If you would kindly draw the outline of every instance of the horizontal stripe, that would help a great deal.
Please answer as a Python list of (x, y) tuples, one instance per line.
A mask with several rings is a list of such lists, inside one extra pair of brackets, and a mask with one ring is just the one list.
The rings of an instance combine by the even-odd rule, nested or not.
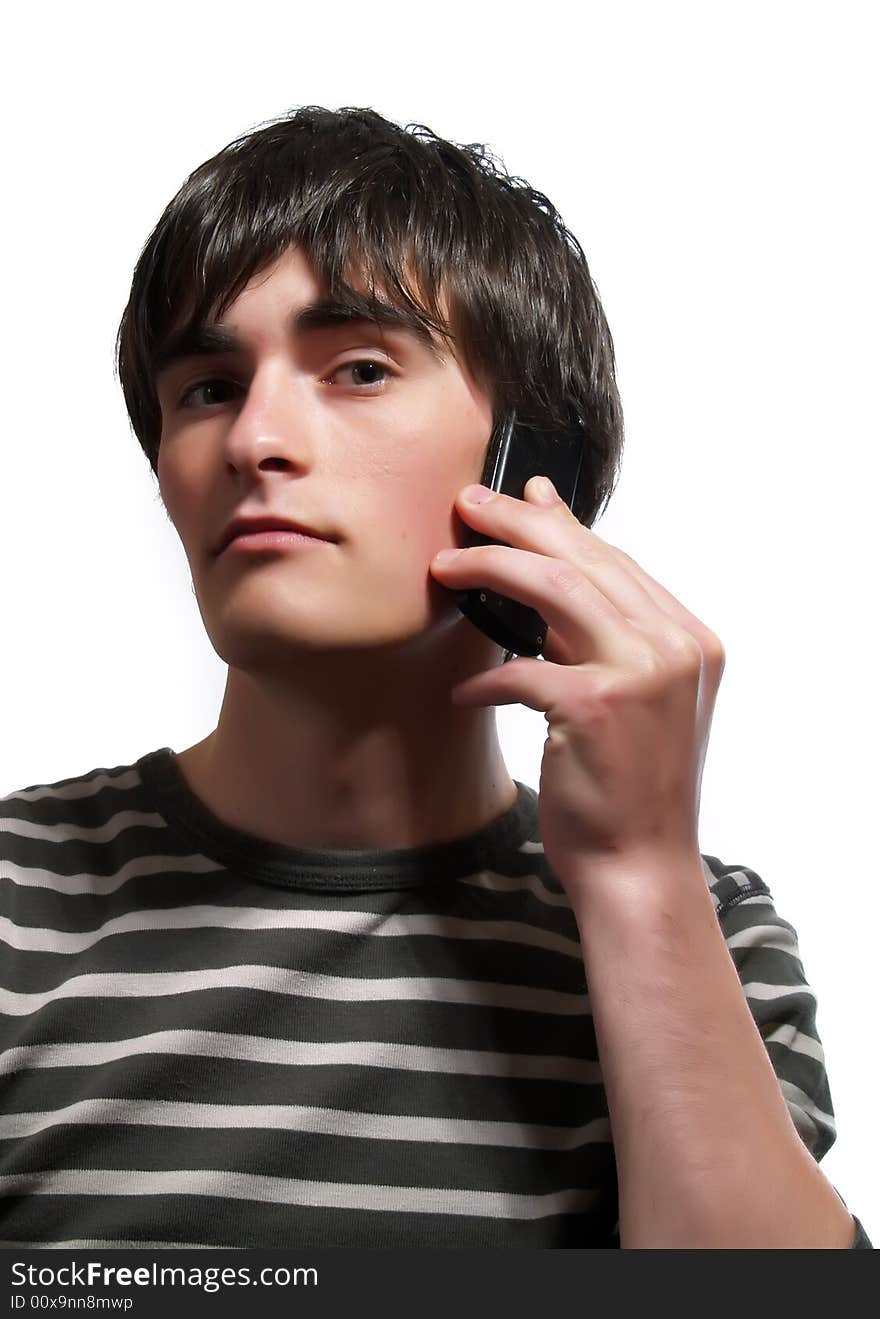
[[(106, 875), (86, 873), (66, 875), (41, 867), (25, 867), (7, 859), (3, 860), (3, 877), (23, 888), (41, 889), (71, 896), (86, 894), (109, 896), (133, 880), (157, 878), (167, 887), (179, 875), (215, 875), (221, 877), (228, 873), (227, 867), (200, 853), (177, 855), (155, 854), (135, 857)], [(551, 891), (538, 875), (508, 876), (486, 868), (460, 878), (453, 882), (494, 894), (515, 896), (527, 893), (545, 905), (567, 910), (572, 907), (568, 894)]]
[(771, 949), (783, 952), (800, 960), (797, 942), (790, 932), (776, 925), (756, 924), (726, 936), (727, 948), (734, 949), (758, 947), (764, 949)]
[(281, 1205), (302, 1205), (399, 1213), (428, 1213), (531, 1220), (564, 1213), (582, 1212), (593, 1204), (596, 1192), (575, 1187), (544, 1195), (527, 1195), (501, 1191), (483, 1191), (311, 1181), (186, 1168), (163, 1173), (108, 1169), (104, 1170), (63, 1170), (46, 1173), (0, 1176), (0, 1195), (28, 1195), (161, 1196), (215, 1197), (266, 1202)]
[[(96, 796), (99, 791), (107, 788), (132, 792), (141, 785), (141, 776), (135, 765), (125, 767), (121, 772), (112, 774), (99, 770), (47, 785), (37, 785), (19, 790), (0, 799), (0, 805), (14, 801), (32, 803), (47, 800), (60, 800), (76, 802)], [(7, 822), (0, 816), (0, 826)]]
[(600, 1084), (601, 1076), (598, 1062), (577, 1058), (417, 1046), (374, 1040), (333, 1043), (275, 1039), (218, 1032), (183, 1030), (150, 1033), (134, 1038), (93, 1043), (36, 1045), (8, 1048), (0, 1057), (0, 1075), (35, 1068), (100, 1066), (123, 1058), (149, 1054), (197, 1056), (258, 1062), (279, 1066), (354, 1066), (448, 1074), (555, 1080)]
[(205, 990), (239, 988), (283, 995), (349, 1001), (413, 1000), (502, 1007), (525, 1011), (575, 1015), (589, 1013), (586, 996), (517, 985), (487, 983), (465, 980), (403, 977), (377, 980), (310, 974), (273, 967), (246, 965), (198, 971), (133, 975), (121, 974), (87, 974), (76, 976), (52, 990), (40, 993), (20, 993), (0, 988), (0, 1012), (15, 1016), (29, 1015), (62, 998), (147, 997), (201, 992)]
[[(341, 1001), (421, 1000), (497, 1006), (535, 1012), (566, 1014), (588, 1014), (587, 994), (572, 994), (533, 987), (458, 980), (404, 977), (380, 980), (314, 975), (266, 966), (237, 966), (193, 972), (141, 974), (97, 974), (74, 977), (54, 989), (41, 993), (20, 993), (0, 988), (0, 1012), (10, 1015), (26, 1015), (62, 998), (87, 998), (113, 996), (146, 997), (197, 992), (218, 988), (240, 988)], [(775, 985), (751, 981), (742, 985), (747, 998), (768, 1001), (798, 994), (815, 1001), (816, 995), (809, 985)]]
[(93, 845), (114, 842), (126, 829), (147, 828), (162, 831), (167, 829), (167, 823), (161, 815), (153, 811), (123, 809), (114, 813), (107, 821), (100, 825), (90, 826), (69, 822), (59, 822), (50, 824), (18, 817), (0, 816), (0, 830), (11, 836), (42, 841), (54, 846), (76, 842), (83, 842)]
[(803, 1054), (824, 1065), (825, 1054), (822, 1044), (817, 1040), (799, 1029), (792, 1023), (784, 1023), (763, 1036), (765, 1043), (773, 1042), (784, 1046), (793, 1052)]
[[(201, 1250), (206, 1248), (204, 1242), (185, 1242), (161, 1240), (130, 1240), (122, 1238), (70, 1238), (72, 1239), (47, 1241), (41, 1240), (0, 1240), (0, 1249), (71, 1249), (82, 1248), (99, 1249), (103, 1248), (122, 1249), (141, 1249), (158, 1250), (162, 1249)], [(235, 1250), (242, 1247), (220, 1246), (212, 1243), (211, 1249)]]
[(45, 868), (28, 868), (3, 859), (3, 876), (19, 886), (50, 890), (55, 893), (73, 896), (83, 894), (106, 896), (116, 892), (133, 879), (142, 878), (155, 878), (170, 886), (180, 874), (224, 873), (227, 868), (201, 854), (181, 856), (156, 855), (137, 856), (108, 875), (94, 874), (86, 872), (69, 875), (54, 872)]
[(108, 920), (96, 929), (78, 932), (13, 924), (8, 918), (0, 917), (0, 941), (20, 951), (39, 951), (63, 954), (78, 954), (113, 936), (151, 931), (213, 928), (257, 931), (280, 930), (330, 930), (359, 937), (366, 935), (379, 938), (429, 936), (449, 940), (491, 940), (547, 949), (583, 961), (581, 942), (524, 922), (455, 918), (439, 914), (391, 915), (369, 911), (235, 907), (201, 905), (139, 910)]
[(772, 1001), (777, 999), (795, 996), (804, 996), (814, 1004), (816, 1000), (815, 991), (808, 985), (803, 983), (791, 984), (772, 984), (750, 981), (741, 984), (746, 997), (762, 1001)]
[[(606, 1187), (609, 1176), (614, 1179), (614, 1152), (607, 1112), (595, 1116), (592, 1138), (573, 1150), (526, 1145), (476, 1144), (463, 1141), (412, 1141), (367, 1139), (331, 1132), (307, 1132), (275, 1127), (184, 1127), (128, 1124), (50, 1126), (29, 1138), (0, 1140), (1, 1174), (38, 1175), (45, 1171), (117, 1168), (157, 1172), (185, 1168), (312, 1180), (485, 1190), (496, 1188), (543, 1195), (565, 1186)], [(72, 1227), (74, 1231), (96, 1230), (91, 1218)], [(6, 1206), (0, 1205), (0, 1232)]]
[(835, 1127), (835, 1120), (833, 1114), (823, 1110), (801, 1089), (786, 1079), (780, 1078), (780, 1087), (790, 1109), (795, 1108), (808, 1117), (815, 1126)]
[(526, 1013), (482, 1004), (470, 1011), (458, 1004), (408, 1000), (348, 1002), (342, 1010), (338, 1001), (261, 993), (244, 993), (234, 987), (192, 995), (169, 995), (151, 999), (118, 997), (56, 1000), (48, 1010), (25, 1017), (0, 1018), (4, 1044), (19, 1045), (122, 1040), (152, 1031), (202, 1030), (289, 1040), (334, 1043), (379, 1039), (413, 1045), (481, 1051), (596, 1058), (591, 1016)]
[(37, 1113), (9, 1113), (0, 1115), (0, 1139), (22, 1138), (65, 1124), (100, 1126), (116, 1124), (168, 1127), (275, 1129), (352, 1137), (360, 1139), (485, 1145), (554, 1150), (573, 1150), (593, 1140), (608, 1139), (607, 1121), (602, 1120), (574, 1128), (462, 1119), (417, 1117), (405, 1114), (385, 1114), (291, 1105), (230, 1105), (148, 1100), (95, 1099), (82, 1101), (57, 1110)]
[[(547, 888), (538, 875), (527, 875), (523, 877), (502, 875), (493, 871), (485, 871), (480, 873), (465, 877), (457, 881), (464, 885), (482, 889), (490, 893), (509, 894), (517, 894), (527, 892), (546, 905), (562, 908), (571, 908), (571, 902), (567, 893), (556, 893)], [(543, 847), (538, 849), (543, 855)]]

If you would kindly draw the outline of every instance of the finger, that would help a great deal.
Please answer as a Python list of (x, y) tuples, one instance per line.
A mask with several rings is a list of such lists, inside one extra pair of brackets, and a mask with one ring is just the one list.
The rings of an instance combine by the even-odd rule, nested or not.
[(654, 603), (680, 626), (688, 631), (696, 639), (707, 658), (720, 656), (723, 665), (723, 646), (716, 633), (694, 615), (673, 595), (642, 568), (639, 564), (623, 551), (610, 545), (608, 547), (622, 565), (640, 584), (645, 592), (653, 599)]
[[(591, 580), (621, 617), (636, 625), (642, 632), (660, 639), (669, 635), (668, 612), (661, 608), (639, 577), (630, 571), (627, 564), (610, 545), (575, 518), (566, 504), (556, 494), (552, 504), (535, 503), (496, 493), (486, 502), (476, 505), (468, 503), (460, 492), (459, 503), (462, 514), (477, 530), (504, 544), (545, 555), (577, 565)], [(526, 486), (526, 496), (532, 495), (533, 479)]]
[(432, 560), (431, 572), (452, 590), (489, 588), (534, 609), (542, 616), (578, 661), (596, 659), (609, 663), (630, 664), (649, 659), (654, 649), (645, 633), (624, 618), (588, 574), (576, 565), (544, 554), (493, 544), (462, 549), (452, 558), (444, 561)]
[[(541, 713), (551, 712), (563, 697), (566, 682), (570, 682), (570, 670), (535, 658), (520, 657), (477, 674), (456, 685), (452, 690), (452, 704), (469, 707), (521, 704)], [(584, 664), (580, 666), (579, 677), (582, 685), (589, 681), (592, 670), (600, 671), (601, 665)]]
[[(665, 653), (680, 652), (682, 628), (694, 638), (709, 665), (724, 667), (724, 649), (719, 637), (627, 554), (579, 522), (547, 478), (534, 476), (525, 484), (524, 501), (496, 495), (486, 503), (495, 505), (495, 517), (509, 527), (518, 512), (530, 549), (541, 549), (534, 538), (541, 536), (549, 552), (562, 557), (563, 542), (558, 533), (560, 529), (571, 547), (571, 557), (581, 565), (621, 614), (651, 637)], [(549, 658), (569, 662), (565, 639), (547, 637), (543, 651)], [(657, 612), (677, 625), (670, 630)], [(478, 504), (475, 509), (481, 512), (487, 504)], [(475, 505), (463, 504), (463, 508), (472, 509)]]

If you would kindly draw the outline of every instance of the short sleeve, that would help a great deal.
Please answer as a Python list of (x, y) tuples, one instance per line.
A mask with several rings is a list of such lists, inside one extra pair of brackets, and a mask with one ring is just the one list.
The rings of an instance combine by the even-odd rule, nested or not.
[[(822, 1043), (817, 1030), (817, 997), (806, 978), (794, 927), (777, 913), (769, 888), (757, 873), (743, 866), (725, 864), (715, 857), (703, 855), (704, 873), (712, 895), (722, 932), (739, 976), (751, 1012), (766, 1048), (797, 1132), (818, 1163), (833, 1145), (837, 1132)], [(857, 1230), (853, 1248), (873, 1248), (859, 1220), (853, 1215)]]
[(856, 1249), (860, 1248), (865, 1249), (873, 1249), (873, 1246), (866, 1233), (863, 1226), (857, 1217), (853, 1215), (854, 1222), (856, 1227), (856, 1232), (853, 1244), (851, 1248)]

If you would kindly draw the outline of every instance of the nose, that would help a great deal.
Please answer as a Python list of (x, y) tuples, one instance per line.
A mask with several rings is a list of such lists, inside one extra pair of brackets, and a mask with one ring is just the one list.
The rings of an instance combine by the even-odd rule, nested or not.
[(256, 469), (270, 462), (306, 468), (312, 464), (316, 429), (320, 423), (315, 400), (308, 397), (307, 380), (298, 381), (289, 364), (276, 361), (264, 363), (242, 389), (241, 402), (233, 423), (224, 434), (224, 455), (228, 464), (238, 470)]

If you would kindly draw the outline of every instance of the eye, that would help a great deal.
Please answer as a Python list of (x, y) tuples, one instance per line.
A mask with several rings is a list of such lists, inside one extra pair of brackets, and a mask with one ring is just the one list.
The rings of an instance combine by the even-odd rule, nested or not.
[[(383, 377), (392, 378), (396, 374), (383, 364), (373, 359), (358, 359), (345, 363), (338, 367), (331, 375), (331, 379), (338, 373), (355, 369), (359, 371), (365, 368), (368, 376), (372, 375), (376, 372), (381, 372)], [(383, 380), (368, 379), (365, 387), (360, 388), (357, 392), (381, 392), (375, 386), (382, 386)]]
[[(189, 387), (182, 395), (180, 399), (180, 407), (200, 406), (198, 402), (189, 402), (194, 394), (201, 390), (215, 391), (219, 386), (221, 393), (225, 389), (235, 389), (239, 387), (234, 382), (221, 378), (211, 378), (196, 383)], [(214, 403), (228, 401), (221, 398), (212, 400)], [(212, 401), (208, 399), (207, 403), (203, 402), (203, 406), (210, 406)]]
[[(195, 383), (187, 388), (181, 396), (179, 406), (183, 408), (197, 408), (201, 406), (215, 406), (229, 401), (229, 393), (224, 398), (224, 391), (235, 391), (242, 388), (233, 381), (223, 378), (209, 378)], [(373, 359), (356, 359), (338, 366), (331, 374), (330, 379), (342, 372), (356, 370), (374, 378), (369, 379), (355, 392), (382, 392), (382, 387), (386, 378), (393, 378), (396, 373), (392, 371), (384, 364)], [(215, 396), (211, 398), (197, 398), (199, 391), (207, 391)], [(376, 372), (381, 373), (380, 378), (375, 378)], [(219, 389), (220, 398), (215, 395)]]

